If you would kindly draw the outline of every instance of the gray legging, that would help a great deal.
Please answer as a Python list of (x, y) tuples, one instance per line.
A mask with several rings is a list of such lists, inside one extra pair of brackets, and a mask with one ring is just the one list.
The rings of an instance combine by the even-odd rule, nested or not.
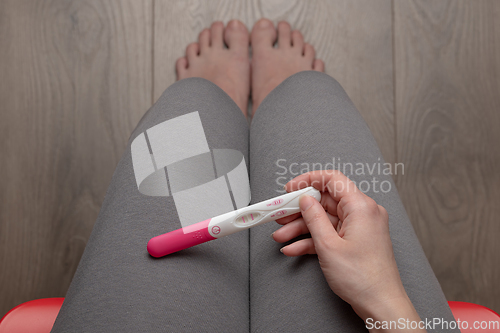
[(269, 237), (279, 226), (273, 222), (157, 259), (148, 256), (146, 245), (150, 238), (188, 225), (200, 217), (248, 205), (250, 184), (252, 204), (280, 195), (284, 183), (297, 174), (320, 168), (339, 168), (389, 213), (391, 237), (400, 274), (405, 288), (421, 318), (441, 318), (451, 322), (453, 318), (443, 294), (409, 221), (394, 184), (369, 129), (339, 83), (326, 74), (309, 71), (293, 75), (272, 91), (260, 105), (250, 127), (237, 105), (216, 85), (199, 77), (179, 81), (167, 89), (157, 102), (145, 115), (131, 136), (127, 150), (117, 166), (97, 220), (52, 332), (357, 332), (365, 330), (363, 322), (350, 307), (329, 289), (315, 255), (289, 258), (279, 252), (280, 245)]

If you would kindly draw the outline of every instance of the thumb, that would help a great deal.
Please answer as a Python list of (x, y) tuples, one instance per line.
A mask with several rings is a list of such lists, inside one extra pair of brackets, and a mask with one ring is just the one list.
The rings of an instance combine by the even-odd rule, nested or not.
[(302, 216), (311, 235), (317, 250), (319, 245), (321, 247), (325, 244), (336, 241), (339, 237), (327, 215), (322, 205), (314, 198), (308, 195), (304, 195), (299, 198), (299, 206), (301, 210)]

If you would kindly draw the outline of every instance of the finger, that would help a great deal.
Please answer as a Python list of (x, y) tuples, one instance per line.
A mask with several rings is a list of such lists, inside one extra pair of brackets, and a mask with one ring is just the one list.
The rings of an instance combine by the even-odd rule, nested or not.
[(316, 254), (315, 244), (312, 238), (307, 238), (295, 242), (280, 249), (281, 252), (287, 256), (299, 256), (307, 254)]
[(300, 212), (297, 213), (293, 214), (276, 220), (277, 223), (281, 225), (284, 225), (302, 216)]
[[(309, 230), (303, 218), (302, 217), (290, 222), (277, 230), (272, 234), (272, 238), (276, 241), (282, 243), (289, 241), (295, 238), (309, 233)], [(327, 216), (331, 223), (333, 228), (336, 229), (339, 222), (338, 217), (331, 215), (327, 213)]]
[[(332, 215), (337, 215), (337, 207), (338, 203), (327, 193), (322, 192), (321, 197), (320, 203), (328, 213)], [(284, 225), (300, 217), (301, 217), (301, 213), (299, 212), (276, 220), (277, 224)]]
[(351, 198), (348, 200), (343, 200), (338, 204), (337, 209), (337, 214), (342, 221), (345, 221), (350, 214), (355, 214), (359, 217), (358, 221), (363, 221), (370, 220), (375, 217), (379, 216), (381, 213), (377, 204), (372, 198), (367, 196), (363, 194), (362, 196)]
[(290, 222), (284, 226), (277, 230), (272, 234), (273, 239), (277, 242), (282, 243), (289, 241), (301, 235), (310, 233), (303, 219), (300, 218)]
[(317, 251), (327, 250), (327, 247), (341, 239), (333, 227), (332, 224), (323, 208), (319, 203), (319, 202), (312, 197), (307, 195), (302, 195), (299, 200), (299, 204), (303, 218), (314, 242), (315, 247)]
[(362, 192), (358, 190), (355, 184), (346, 176), (337, 170), (318, 170), (305, 173), (296, 177), (287, 183), (285, 186), (286, 191), (289, 192), (304, 188), (310, 186), (312, 186), (322, 192), (329, 192), (333, 199), (339, 203), (342, 199), (358, 198), (367, 197)]
[(326, 192), (322, 192), (321, 194), (321, 198), (320, 203), (323, 207), (328, 213), (333, 215), (337, 215), (337, 210), (338, 202), (337, 202)]
[(326, 213), (326, 214), (332, 224), (332, 227), (333, 225), (334, 229), (336, 229), (338, 224), (339, 224), (340, 220), (339, 220), (338, 216), (332, 215), (327, 212)]

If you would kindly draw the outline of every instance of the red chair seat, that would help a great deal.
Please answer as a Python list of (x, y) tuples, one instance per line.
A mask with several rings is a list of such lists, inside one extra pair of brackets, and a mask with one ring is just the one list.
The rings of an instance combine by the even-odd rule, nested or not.
[[(0, 321), (0, 333), (23, 333), (27, 332), (36, 333), (49, 333), (51, 330), (64, 300), (64, 298), (49, 298), (30, 301), (21, 304), (9, 311)], [(462, 325), (461, 333), (472, 332), (482, 332), (480, 333), (500, 332), (499, 326), (491, 326), (485, 329), (473, 327), (474, 323), (493, 325), (500, 325), (500, 315), (489, 309), (483, 306), (471, 303), (454, 301), (449, 301), (450, 308), (456, 320), (462, 322), (466, 321), (470, 327), (465, 329)]]
[[(473, 332), (488, 333), (500, 333), (500, 315), (488, 308), (477, 304), (465, 302), (453, 301), (448, 301), (449, 304), (456, 321), (460, 320), (460, 322), (467, 322), (460, 325), (461, 333)], [(474, 325), (480, 325), (475, 328)]]
[(4, 316), (0, 322), (0, 333), (24, 333), (28, 332), (33, 333), (49, 333), (51, 330), (64, 300), (64, 297), (58, 298), (48, 298), (29, 301), (21, 304), (12, 309)]

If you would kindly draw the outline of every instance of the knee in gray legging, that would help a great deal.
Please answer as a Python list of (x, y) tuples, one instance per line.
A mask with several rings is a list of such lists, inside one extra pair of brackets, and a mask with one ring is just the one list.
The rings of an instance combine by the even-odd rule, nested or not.
[[(365, 193), (388, 210), (390, 229), (394, 252), (403, 284), (409, 296), (422, 319), (435, 317), (453, 320), (452, 316), (442, 291), (417, 238), (400, 199), (390, 173), (384, 172), (385, 163), (380, 151), (367, 125), (345, 91), (336, 80), (325, 74), (313, 71), (308, 71), (295, 74), (288, 78), (267, 96), (257, 110), (251, 125), (250, 138), (251, 182), (252, 198), (254, 202), (272, 197), (282, 190), (283, 183), (299, 174), (316, 169), (336, 169), (342, 171), (362, 189)], [(277, 250), (270, 244), (264, 249), (265, 240), (275, 227), (263, 228), (251, 232), (251, 255), (261, 261), (270, 261), (269, 271), (278, 266), (277, 259), (266, 253)], [(328, 321), (328, 310), (323, 318), (314, 312), (301, 314), (306, 317), (318, 316), (318, 320)], [(312, 277), (306, 274), (301, 278), (294, 272), (296, 280), (305, 282)], [(319, 289), (315, 291), (310, 290), (308, 294), (326, 292)], [(331, 304), (325, 301), (324, 308), (331, 308)], [(252, 268), (250, 272), (257, 272), (260, 268)], [(291, 285), (290, 290), (298, 290), (299, 282), (296, 289)], [(259, 244), (258, 248), (252, 247), (253, 243)], [(379, 187), (384, 181), (384, 188)]]

